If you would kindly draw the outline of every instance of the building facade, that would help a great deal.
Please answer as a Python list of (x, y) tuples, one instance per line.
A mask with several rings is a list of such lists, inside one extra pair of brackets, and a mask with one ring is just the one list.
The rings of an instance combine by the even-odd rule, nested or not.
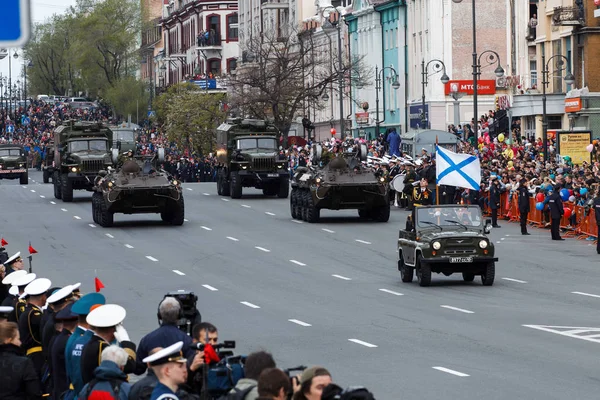
[(215, 89), (208, 81), (215, 82), (218, 87), (224, 78), (236, 69), (239, 54), (238, 13), (238, 0), (170, 0), (169, 4), (163, 7), (163, 16), (161, 23), (163, 33), (164, 51), (158, 58), (162, 78), (166, 86), (186, 80), (198, 81), (201, 87), (208, 89)]
[(162, 87), (158, 79), (159, 75), (159, 70), (156, 58), (163, 51), (163, 41), (162, 28), (160, 22), (164, 6), (168, 4), (168, 0), (142, 0), (141, 7), (144, 18), (141, 36), (141, 42), (140, 51), (141, 55), (140, 78), (148, 84), (150, 95), (150, 107), (156, 92), (156, 87)]

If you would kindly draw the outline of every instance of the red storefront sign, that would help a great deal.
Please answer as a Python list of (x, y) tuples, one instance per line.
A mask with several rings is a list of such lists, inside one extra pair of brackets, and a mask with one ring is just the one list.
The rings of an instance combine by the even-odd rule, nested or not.
[[(453, 92), (457, 92), (464, 93), (468, 95), (473, 95), (474, 93), (472, 80), (450, 80), (445, 86), (445, 94), (449, 95)], [(492, 95), (496, 93), (496, 80), (478, 80), (478, 95)]]

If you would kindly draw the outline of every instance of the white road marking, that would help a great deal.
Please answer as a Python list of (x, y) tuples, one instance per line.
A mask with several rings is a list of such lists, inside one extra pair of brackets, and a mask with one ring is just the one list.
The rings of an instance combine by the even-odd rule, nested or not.
[(94, 224), (87, 224), (92, 228), (96, 228), (96, 225)]
[(288, 321), (299, 325), (302, 326), (307, 327), (311, 327), (312, 325), (302, 321), (295, 319), (289, 319)]
[(291, 262), (300, 266), (305, 266), (307, 265), (303, 263), (296, 260), (288, 260)]
[(158, 259), (155, 258), (151, 256), (146, 256), (146, 258), (152, 261), (157, 262), (158, 262)]
[(598, 295), (582, 292), (574, 291), (576, 292), (571, 292), (572, 294), (576, 294), (590, 297), (599, 298), (600, 298), (600, 295)]
[(507, 234), (504, 236), (508, 237), (511, 235)]
[(31, 189), (30, 191), (34, 193), (37, 192), (35, 190)]
[(265, 214), (272, 216), (274, 216), (277, 215), (271, 212), (265, 212)]
[(469, 377), (470, 375), (457, 371), (443, 367), (435, 366), (437, 367), (431, 367), (436, 370), (454, 375), (460, 377)]
[(108, 233), (107, 233), (104, 235), (112, 239), (114, 238), (114, 236)]
[(473, 314), (475, 312), (468, 310), (459, 308), (446, 305), (441, 305), (440, 307), (448, 309), (465, 313), (469, 314)]
[(361, 243), (369, 245), (372, 243), (370, 242), (366, 241), (358, 239), (357, 239), (354, 241)]
[(189, 222), (189, 220), (188, 219), (184, 219), (184, 222)]
[(237, 241), (235, 242), (239, 241), (239, 239), (232, 237), (228, 236), (227, 239), (234, 241)]
[(332, 276), (340, 279), (349, 281), (353, 279), (347, 277), (335, 274), (332, 275)]
[(27, 188), (27, 186), (22, 186), (22, 188)]
[(208, 231), (212, 231), (212, 229), (208, 227), (204, 226), (201, 226), (201, 228)]
[(246, 301), (242, 301), (241, 304), (245, 305), (251, 308), (257, 309), (260, 308), (260, 307), (254, 304), (250, 303)]
[(588, 341), (596, 343), (600, 343), (600, 328), (588, 327), (555, 326), (533, 325), (522, 325), (525, 327), (557, 334), (564, 336)]
[(379, 291), (391, 294), (398, 296), (402, 296), (404, 294), (396, 292), (386, 289), (379, 289)]
[(178, 270), (172, 270), (173, 272), (179, 275), (183, 276), (186, 274)]
[(74, 216), (75, 219), (79, 220), (82, 218), (78, 216)]
[(502, 278), (501, 279), (508, 281), (516, 282), (518, 283), (522, 283), (524, 284), (528, 282), (525, 281), (511, 278), (507, 278), (506, 277)]
[(56, 203), (54, 201), (50, 201), (51, 204), (55, 205)]
[(291, 221), (298, 224), (302, 224), (304, 222), (302, 221), (297, 220), (293, 219), (292, 219)]
[(251, 208), (251, 206), (244, 204), (240, 205), (245, 208)]
[(125, 247), (131, 249), (135, 248), (134, 247), (128, 244), (124, 244)]
[(69, 211), (67, 209), (63, 208), (61, 208), (61, 211), (65, 212)]
[(40, 195), (40, 198), (45, 198), (45, 196), (44, 195)]
[(267, 249), (262, 247), (256, 246), (255, 247), (255, 248), (264, 252), (269, 252), (271, 251)]
[(209, 285), (205, 284), (203, 285), (201, 285), (205, 288), (211, 291), (217, 291), (219, 290)]
[(28, 177), (28, 180), (32, 180), (32, 178)]
[(498, 241), (495, 243), (499, 244), (502, 242)]
[(377, 348), (378, 346), (358, 339), (347, 339), (351, 342), (353, 342), (361, 345), (366, 347), (373, 348)]
[(189, 188), (185, 188), (189, 191), (192, 191), (194, 189)]
[(335, 231), (329, 229), (323, 228), (322, 229), (322, 230), (328, 233), (335, 233)]
[(227, 202), (229, 202), (231, 200), (223, 198), (220, 200)]
[(504, 238), (499, 239), (502, 241), (506, 239)]
[(210, 196), (210, 194), (208, 193), (203, 193), (204, 196)]

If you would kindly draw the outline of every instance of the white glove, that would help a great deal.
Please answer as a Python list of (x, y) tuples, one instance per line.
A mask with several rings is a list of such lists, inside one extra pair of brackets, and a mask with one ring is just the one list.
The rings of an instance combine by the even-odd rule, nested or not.
[(126, 330), (123, 325), (120, 324), (116, 326), (116, 330), (114, 335), (118, 342), (129, 341), (130, 341), (130, 339)]

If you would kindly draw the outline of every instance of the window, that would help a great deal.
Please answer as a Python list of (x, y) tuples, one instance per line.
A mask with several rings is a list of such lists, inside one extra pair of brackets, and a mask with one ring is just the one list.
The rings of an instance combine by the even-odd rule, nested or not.
[(548, 115), (547, 117), (548, 125), (548, 129), (551, 130), (558, 130), (562, 129), (562, 116), (558, 115)]
[(238, 14), (235, 14), (227, 16), (227, 41), (237, 41), (238, 39)]
[(212, 60), (208, 60), (208, 73), (211, 73), (216, 76), (221, 74), (221, 60), (217, 59), (210, 59)]
[(535, 60), (530, 60), (530, 87), (532, 87), (535, 85), (537, 85), (537, 61)]
[(214, 14), (207, 17), (207, 25), (206, 29), (209, 34), (209, 41), (208, 45), (220, 45), (220, 39), (221, 41), (220, 32), (220, 19), (219, 15), (214, 15)]
[(227, 69), (228, 73), (230, 73), (236, 69), (237, 65), (237, 61), (235, 58), (231, 58), (227, 60)]

